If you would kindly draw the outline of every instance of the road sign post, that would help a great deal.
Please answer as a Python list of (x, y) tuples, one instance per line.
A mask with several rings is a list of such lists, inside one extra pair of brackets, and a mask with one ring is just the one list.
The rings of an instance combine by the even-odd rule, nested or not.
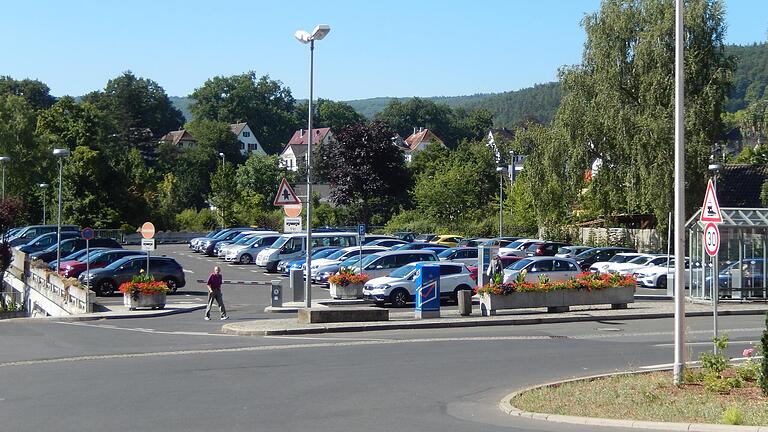
[[(723, 222), (722, 216), (717, 197), (717, 192), (714, 181), (709, 178), (701, 213), (700, 222), (705, 223), (703, 243), (706, 252), (712, 259), (712, 265), (713, 273), (711, 278), (711, 290), (713, 309), (713, 326), (714, 338), (718, 338), (718, 314), (719, 292), (719, 260), (718, 255), (720, 243), (720, 233), (716, 224)], [(716, 354), (718, 350), (716, 342), (713, 347)]]
[(366, 225), (364, 224), (359, 224), (358, 227), (358, 232), (359, 254), (359, 262), (358, 260), (359, 266), (360, 274), (362, 274), (362, 246), (364, 241), (366, 230)]
[[(144, 249), (144, 240), (142, 240), (142, 250), (145, 250), (147, 254), (147, 258), (146, 273), (148, 277), (150, 274), (150, 251), (155, 249), (155, 242), (153, 238), (155, 234), (155, 228), (152, 222), (145, 222), (140, 229), (143, 239), (147, 240), (151, 240), (151, 249)], [(148, 242), (147, 247), (149, 248), (150, 244)]]

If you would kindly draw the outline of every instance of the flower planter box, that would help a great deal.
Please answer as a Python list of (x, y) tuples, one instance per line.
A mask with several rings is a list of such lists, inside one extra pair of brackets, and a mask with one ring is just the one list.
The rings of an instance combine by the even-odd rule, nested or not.
[(363, 298), (363, 289), (364, 283), (351, 284), (344, 286), (338, 285), (330, 282), (330, 294), (331, 298), (336, 299), (358, 299)]
[(136, 295), (125, 293), (124, 296), (124, 305), (128, 307), (130, 311), (139, 308), (164, 309), (166, 302), (166, 293), (148, 294), (137, 293)]
[(589, 291), (580, 289), (568, 290), (555, 290), (547, 292), (517, 292), (506, 295), (499, 295), (484, 293), (480, 295), (481, 316), (488, 316), (496, 315), (496, 311), (504, 309), (535, 308), (547, 307), (549, 312), (567, 312), (570, 306), (587, 305), (610, 304), (615, 309), (625, 309), (628, 303), (634, 302), (635, 286), (623, 286)]

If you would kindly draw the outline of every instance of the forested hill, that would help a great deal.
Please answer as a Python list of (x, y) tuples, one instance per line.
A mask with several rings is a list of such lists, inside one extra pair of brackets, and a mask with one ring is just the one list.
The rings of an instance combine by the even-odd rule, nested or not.
[[(558, 82), (551, 82), (520, 90), (496, 93), (446, 97), (430, 97), (424, 98), (456, 108), (462, 108), (469, 111), (479, 108), (488, 109), (494, 116), (495, 126), (511, 127), (529, 117), (544, 123), (551, 121), (560, 102), (560, 90)], [(732, 112), (742, 109), (751, 102), (767, 96), (766, 87), (768, 87), (768, 43), (743, 46), (730, 45), (726, 47), (726, 52), (736, 58), (737, 68), (734, 74), (731, 96), (726, 106), (727, 111)], [(387, 97), (373, 98), (347, 101), (357, 112), (371, 119), (395, 98)], [(171, 97), (173, 104), (182, 111), (187, 120), (191, 119), (189, 108), (192, 99), (185, 97)], [(398, 98), (403, 101), (409, 98)]]

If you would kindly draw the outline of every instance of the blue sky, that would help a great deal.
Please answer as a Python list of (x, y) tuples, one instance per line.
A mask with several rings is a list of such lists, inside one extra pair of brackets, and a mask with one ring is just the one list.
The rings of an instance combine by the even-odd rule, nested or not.
[[(332, 30), (326, 39), (318, 42), (315, 52), (315, 97), (344, 100), (383, 96), (446, 96), (514, 90), (555, 79), (558, 67), (579, 62), (585, 35), (579, 23), (583, 16), (599, 9), (600, 0), (421, 0), (230, 1), (166, 0), (100, 1), (70, 0), (5, 0), (0, 17), (0, 75), (38, 79), (50, 85), (53, 95), (80, 95), (103, 87), (108, 80), (127, 70), (156, 81), (171, 95), (186, 96), (212, 76), (237, 74), (250, 70), (284, 82), (298, 99), (308, 97), (308, 48), (292, 38), (297, 29), (311, 30), (317, 23), (329, 24)], [(727, 43), (746, 44), (768, 40), (768, 2), (764, 0), (726, 0), (728, 32)]]

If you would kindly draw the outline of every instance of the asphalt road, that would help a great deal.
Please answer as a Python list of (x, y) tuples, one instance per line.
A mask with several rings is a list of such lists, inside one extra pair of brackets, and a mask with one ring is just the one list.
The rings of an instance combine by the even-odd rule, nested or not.
[[(556, 430), (591, 431), (597, 428), (560, 425), (505, 416), (496, 406), (499, 399), (517, 388), (554, 379), (669, 363), (673, 357), (672, 320), (614, 321), (529, 326), (395, 331), (297, 337), (239, 337), (219, 334), (220, 322), (205, 322), (207, 328), (179, 330), (178, 317), (68, 323), (29, 319), (0, 321), (0, 344), (7, 348), (0, 352), (0, 430), (17, 431), (255, 431), (549, 431)], [(763, 316), (722, 317), (719, 324), (731, 334), (731, 355), (736, 355), (757, 338), (763, 326)], [(711, 347), (711, 320), (701, 318), (687, 320), (691, 356)]]

